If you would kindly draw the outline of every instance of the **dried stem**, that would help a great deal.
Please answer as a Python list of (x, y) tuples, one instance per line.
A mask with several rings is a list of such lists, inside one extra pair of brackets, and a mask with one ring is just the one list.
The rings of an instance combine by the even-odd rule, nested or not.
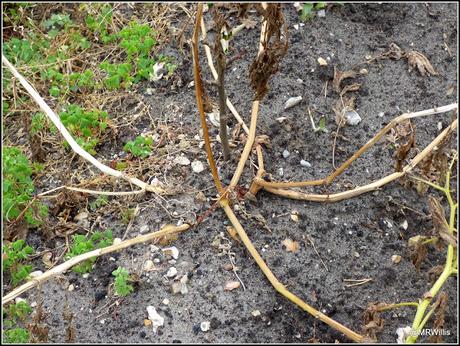
[(296, 182), (270, 182), (259, 180), (256, 183), (266, 187), (275, 188), (298, 187), (302, 187), (329, 184), (351, 165), (353, 161), (359, 157), (371, 147), (380, 140), (381, 137), (398, 124), (408, 119), (425, 116), (443, 113), (455, 110), (458, 108), (458, 104), (454, 103), (446, 106), (430, 109), (412, 113), (406, 113), (395, 118), (382, 129), (371, 139), (356, 152), (345, 162), (342, 165), (326, 178), (317, 180)]
[[(229, 109), (243, 129), (248, 135), (249, 133), (249, 129), (233, 105), (231, 101), (227, 98), (226, 99), (226, 103)], [(215, 80), (218, 80), (218, 74), (214, 66), (210, 47), (206, 45), (204, 45), (204, 47), (208, 63), (208, 65)], [(201, 31), (203, 40), (206, 40), (206, 29), (203, 18), (201, 20)]]
[(282, 295), (305, 311), (337, 330), (346, 335), (347, 337), (356, 342), (362, 342), (364, 338), (363, 336), (351, 330), (317, 310), (306, 303), (301, 299), (292, 293), (275, 277), (253, 245), (237, 218), (233, 212), (227, 201), (221, 201), (221, 205), (238, 234), (243, 243), (260, 268), (274, 288)]
[[(252, 105), (251, 120), (249, 132), (247, 139), (236, 170), (232, 179), (229, 186), (230, 189), (236, 187), (243, 172), (243, 170), (245, 165), (251, 151), (255, 138), (257, 125), (259, 105), (259, 100), (254, 100)], [(266, 33), (267, 21), (265, 20), (262, 24), (261, 32), (259, 42), (259, 46), (258, 55), (262, 54), (263, 48), (263, 43), (266, 38)], [(266, 6), (267, 8), (267, 4), (261, 3), (265, 10)]]
[(127, 240), (115, 245), (113, 245), (99, 249), (74, 257), (67, 261), (49, 270), (43, 274), (31, 280), (15, 289), (3, 297), (2, 301), (2, 305), (6, 304), (25, 292), (30, 289), (45, 282), (54, 277), (65, 272), (74, 266), (90, 258), (97, 257), (120, 250), (127, 248), (136, 244), (144, 243), (163, 236), (187, 230), (190, 226), (187, 223), (180, 226), (167, 225), (159, 231), (140, 236)]
[(200, 23), (202, 18), (203, 4), (199, 2), (198, 6), (192, 44), (193, 57), (194, 65), (194, 70), (195, 88), (197, 104), (200, 115), (201, 124), (203, 131), (203, 135), (205, 142), (205, 147), (208, 158), (209, 163), (212, 173), (215, 185), (220, 195), (222, 193), (223, 189), (222, 185), (218, 176), (217, 168), (214, 159), (211, 148), (209, 135), (208, 128), (206, 122), (206, 116), (204, 110), (202, 94), (202, 82), (201, 78), (199, 62), (198, 45), (198, 38), (200, 27), (199, 23)]
[(42, 111), (46, 114), (60, 132), (64, 138), (69, 144), (73, 151), (92, 164), (101, 171), (106, 174), (116, 177), (125, 179), (130, 183), (139, 187), (143, 190), (160, 194), (164, 194), (165, 191), (159, 187), (155, 187), (140, 180), (134, 177), (129, 176), (120, 171), (111, 168), (103, 164), (79, 146), (65, 127), (60, 120), (60, 119), (33, 87), (16, 69), (7, 59), (3, 54), (2, 56), (2, 62), (19, 81), (33, 99), (40, 107)]
[[(323, 202), (334, 202), (355, 197), (364, 193), (375, 190), (382, 186), (403, 176), (408, 173), (421, 161), (453, 131), (457, 128), (458, 121), (457, 119), (452, 122), (450, 126), (445, 129), (422, 151), (418, 154), (405, 166), (401, 172), (396, 172), (367, 185), (343, 192), (325, 195), (319, 194), (309, 194), (293, 190), (272, 188), (268, 186), (263, 186), (264, 189), (272, 193), (293, 199)], [(258, 184), (263, 185), (260, 178), (256, 178)]]
[(220, 137), (223, 150), (223, 156), (225, 161), (228, 161), (230, 158), (230, 149), (228, 140), (227, 127), (227, 114), (225, 84), (225, 80), (226, 58), (224, 50), (221, 43), (221, 39), (222, 35), (221, 32), (224, 20), (221, 14), (219, 13), (217, 7), (215, 10), (215, 22), (217, 31), (216, 36), (214, 49), (216, 53), (217, 71), (218, 75), (217, 84), (219, 100), (219, 107), (220, 115), (219, 119), (220, 129)]

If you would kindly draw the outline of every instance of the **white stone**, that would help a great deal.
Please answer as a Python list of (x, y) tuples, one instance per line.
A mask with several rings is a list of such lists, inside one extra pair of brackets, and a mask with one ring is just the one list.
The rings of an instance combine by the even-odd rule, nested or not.
[(285, 103), (284, 108), (284, 110), (286, 110), (300, 103), (302, 99), (302, 96), (298, 96), (296, 97), (292, 97), (288, 99)]
[(356, 111), (352, 110), (353, 111), (346, 111), (344, 115), (347, 121), (347, 123), (353, 126), (358, 124), (362, 120), (358, 113)]
[(144, 234), (149, 232), (149, 227), (148, 225), (145, 225), (141, 226), (139, 230), (140, 234)]
[(191, 165), (193, 172), (198, 173), (200, 173), (205, 169), (203, 163), (200, 161), (193, 161)]
[(30, 278), (35, 278), (42, 275), (43, 273), (42, 271), (38, 270), (37, 271), (31, 272), (29, 275)]
[(178, 273), (176, 268), (175, 267), (171, 267), (166, 274), (167, 277), (172, 278), (176, 276), (177, 274)]
[(310, 167), (312, 166), (309, 162), (305, 160), (301, 160), (300, 163), (301, 166), (306, 167)]
[(210, 330), (210, 322), (208, 321), (203, 321), (205, 322), (201, 322), (200, 327), (203, 332), (206, 332)]
[(152, 323), (152, 329), (154, 334), (156, 334), (159, 327), (164, 325), (164, 318), (157, 313), (156, 309), (152, 306), (148, 306), (147, 309), (148, 314), (148, 318)]
[(190, 160), (187, 157), (183, 156), (179, 156), (174, 159), (174, 163), (181, 165), (186, 166), (190, 164)]
[(290, 156), (290, 152), (288, 150), (284, 150), (282, 154), (282, 155), (285, 159), (289, 157)]

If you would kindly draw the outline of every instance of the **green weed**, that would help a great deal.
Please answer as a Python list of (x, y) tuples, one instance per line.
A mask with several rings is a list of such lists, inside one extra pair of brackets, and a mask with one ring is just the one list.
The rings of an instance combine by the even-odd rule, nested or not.
[[(94, 110), (86, 111), (77, 105), (72, 104), (67, 106), (66, 110), (60, 113), (60, 117), (62, 122), (72, 135), (76, 137), (76, 142), (92, 155), (96, 154), (95, 148), (99, 141), (98, 137), (104, 132), (108, 125), (107, 121), (108, 115), (105, 111)], [(68, 146), (67, 142), (64, 146)]]
[(26, 156), (22, 153), (20, 149), (16, 147), (5, 147), (2, 149), (3, 163), (3, 193), (2, 214), (5, 220), (11, 220), (15, 219), (23, 213), (26, 222), (31, 226), (36, 226), (40, 225), (48, 214), (48, 207), (39, 201), (32, 201), (32, 196), (34, 192), (35, 188), (31, 177), (34, 172), (34, 170)]
[(327, 3), (323, 2), (314, 2), (310, 3), (304, 3), (302, 9), (300, 17), (302, 21), (306, 21), (312, 19), (316, 11), (323, 9), (327, 7)]
[(126, 269), (122, 267), (118, 267), (117, 270), (113, 271), (112, 274), (115, 278), (114, 286), (115, 292), (118, 296), (124, 297), (130, 294), (134, 289), (132, 285), (128, 284), (129, 277), (129, 273)]
[(20, 239), (17, 241), (3, 245), (2, 250), (2, 272), (4, 273), (9, 272), (14, 286), (27, 278), (32, 270), (32, 266), (24, 264), (34, 252), (32, 247), (26, 245), (24, 240)]
[(151, 154), (151, 150), (153, 143), (153, 139), (150, 137), (137, 136), (135, 140), (133, 141), (129, 141), (125, 144), (124, 149), (125, 151), (130, 153), (134, 156), (144, 158), (150, 155)]
[[(111, 230), (107, 230), (103, 232), (96, 232), (88, 239), (83, 235), (72, 235), (72, 244), (69, 252), (66, 254), (65, 259), (67, 260), (73, 257), (92, 251), (96, 249), (101, 248), (112, 245), (113, 241), (113, 236)], [(97, 257), (93, 257), (75, 266), (74, 266), (72, 270), (78, 273), (87, 273), (91, 271)]]
[(3, 320), (3, 327), (8, 329), (6, 330), (2, 329), (3, 335), (3, 341), (6, 343), (25, 343), (29, 342), (29, 338), (30, 336), (28, 330), (21, 328), (14, 328), (18, 320), (23, 321), (32, 313), (32, 309), (28, 303), (24, 301), (19, 301), (19, 302), (10, 304), (7, 309), (4, 309), (2, 318)]

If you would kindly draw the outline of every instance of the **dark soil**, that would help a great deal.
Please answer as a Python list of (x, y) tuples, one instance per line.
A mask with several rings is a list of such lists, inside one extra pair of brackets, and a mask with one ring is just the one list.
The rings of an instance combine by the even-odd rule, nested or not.
[[(332, 107), (338, 98), (329, 79), (325, 98), (323, 86), (333, 71), (320, 68), (316, 59), (329, 57), (329, 67), (336, 66), (342, 72), (359, 64), (369, 72), (355, 80), (363, 85), (356, 94), (356, 109), (363, 120), (358, 124), (341, 128), (336, 147), (335, 165), (342, 163), (395, 116), (407, 111), (418, 111), (457, 102), (457, 30), (458, 8), (456, 4), (382, 4), (372, 3), (328, 7), (325, 18), (314, 18), (298, 28), (299, 16), (292, 4), (282, 5), (289, 29), (289, 49), (278, 74), (271, 80), (269, 93), (261, 104), (258, 133), (270, 136), (272, 148), (264, 150), (265, 168), (278, 180), (302, 180), (324, 177), (333, 170), (332, 146), (337, 125)], [(181, 251), (175, 264), (151, 251), (148, 244), (136, 246), (109, 257), (100, 258), (88, 278), (71, 272), (23, 295), (30, 303), (44, 298), (50, 342), (64, 342), (66, 330), (62, 315), (66, 299), (75, 315), (76, 342), (144, 343), (201, 342), (238, 343), (304, 343), (313, 338), (321, 342), (350, 342), (344, 336), (302, 311), (275, 291), (243, 246), (229, 239), (245, 290), (224, 291), (226, 282), (238, 280), (233, 273), (224, 269), (230, 258), (211, 244), (221, 232), (230, 239), (225, 229), (229, 223), (224, 213), (218, 208), (200, 224), (183, 234), (172, 244)], [(362, 332), (364, 310), (369, 303), (416, 301), (431, 287), (427, 272), (433, 267), (444, 263), (446, 253), (429, 248), (429, 254), (418, 272), (411, 262), (407, 241), (412, 236), (429, 233), (433, 226), (429, 214), (427, 197), (394, 181), (377, 191), (337, 203), (319, 203), (288, 200), (260, 191), (255, 202), (244, 202), (247, 214), (260, 214), (266, 219), (270, 232), (252, 219), (240, 219), (253, 243), (280, 281), (295, 294), (336, 320), (357, 331)], [(179, 67), (173, 80), (153, 85), (142, 85), (139, 91), (154, 120), (167, 125), (190, 142), (189, 147), (163, 157), (170, 162), (182, 151), (189, 159), (208, 162), (194, 137), (200, 132), (194, 90), (187, 85), (194, 79), (187, 45), (184, 56), (172, 41), (164, 53), (177, 57)], [(209, 170), (196, 174), (187, 166), (173, 166), (169, 170), (161, 168), (154, 175), (183, 191), (164, 202), (152, 195), (118, 200), (121, 205), (134, 207), (140, 203), (140, 211), (128, 236), (135, 237), (143, 224), (154, 230), (166, 223), (193, 220), (208, 210), (215, 195)], [(248, 125), (253, 93), (248, 80), (248, 69), (257, 51), (259, 31), (258, 27), (237, 35), (231, 42), (230, 56), (241, 55), (227, 70), (227, 94)], [(357, 160), (331, 187), (311, 190), (320, 193), (340, 191), (371, 182), (394, 171), (394, 150), (383, 140)], [(108, 291), (112, 270), (121, 265), (139, 274), (143, 261), (160, 257), (160, 270), (141, 275), (133, 294), (118, 301)], [(375, 56), (385, 52), (392, 42), (405, 50), (415, 50), (425, 54), (439, 75), (428, 77), (408, 69), (407, 61), (386, 59), (366, 64), (366, 56)], [(396, 343), (396, 329), (412, 324), (415, 312), (413, 307), (382, 313), (385, 323), (378, 342)], [(450, 114), (415, 119), (417, 148), (423, 149), (438, 133), (438, 122), (449, 125)], [(444, 328), (450, 333), (443, 341), (457, 341), (457, 278), (450, 278), (442, 289), (449, 297)], [(173, 295), (165, 274), (172, 265), (182, 275), (188, 274), (188, 294)], [(234, 162), (223, 163), (217, 143), (214, 148), (223, 181), (228, 183), (243, 145), (233, 150)], [(154, 306), (166, 322), (156, 335), (144, 324), (149, 304)], [(317, 125), (320, 114), (325, 116), (328, 133), (313, 131), (307, 111), (308, 106), (317, 110), (313, 114)], [(101, 221), (121, 237), (127, 229), (116, 215), (107, 216)], [(119, 133), (124, 138), (131, 138), (151, 125), (150, 116), (142, 115), (130, 133)], [(281, 243), (287, 238), (297, 241), (301, 247), (296, 253), (287, 252)], [(283, 112), (285, 100), (297, 96), (303, 96), (301, 104)], [(106, 159), (121, 151), (123, 141), (120, 137), (117, 145), (104, 148)], [(243, 186), (250, 183), (255, 171), (248, 165), (241, 180)], [(347, 287), (344, 279), (373, 279), (361, 286)], [(29, 243), (43, 242), (38, 232), (30, 232)], [(194, 198), (201, 189), (209, 199), (199, 204)], [(209, 332), (202, 332), (199, 324), (205, 320), (211, 323)], [(207, 79), (211, 78), (202, 52), (202, 70)], [(402, 255), (402, 261), (396, 265), (391, 260), (392, 255)], [(300, 222), (292, 221), (290, 215), (296, 209)], [(312, 167), (300, 166), (301, 159), (310, 162)], [(218, 127), (211, 126), (212, 138), (217, 135)], [(146, 93), (146, 88), (156, 88), (151, 96)], [(44, 270), (42, 262), (37, 261), (36, 269)], [(282, 154), (285, 149), (291, 153), (286, 160)], [(76, 289), (70, 293), (67, 288), (71, 282)], [(445, 43), (450, 47), (453, 57), (445, 50)], [(319, 256), (308, 240), (308, 235), (313, 241)], [(406, 219), (408, 230), (399, 227)], [(446, 92), (452, 86), (456, 88), (450, 96)], [(236, 123), (232, 118), (229, 125), (232, 130)], [(260, 316), (253, 316), (253, 310), (260, 310)], [(287, 117), (281, 124), (277, 117)]]

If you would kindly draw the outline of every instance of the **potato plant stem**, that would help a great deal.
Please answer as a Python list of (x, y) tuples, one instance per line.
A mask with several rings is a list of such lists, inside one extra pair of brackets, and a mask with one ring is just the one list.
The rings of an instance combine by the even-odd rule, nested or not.
[[(434, 304), (431, 310), (425, 315), (426, 310), (435, 296), (441, 289), (449, 277), (455, 274), (456, 270), (455, 259), (454, 255), (455, 251), (453, 245), (449, 244), (447, 249), (447, 253), (445, 265), (443, 271), (432, 287), (429, 292), (419, 305), (412, 325), (412, 329), (417, 332), (416, 335), (411, 335), (406, 339), (406, 343), (411, 344), (416, 342), (418, 335), (421, 331), (436, 307)], [(453, 165), (452, 163), (456, 160), (455, 156), (446, 175), (446, 183), (444, 188), (436, 185), (436, 189), (443, 191), (447, 198), (449, 204), (450, 212), (448, 232), (453, 236), (455, 224), (457, 204), (453, 201), (450, 190), (450, 184), (451, 170)]]
[(204, 108), (202, 94), (202, 84), (200, 72), (198, 48), (198, 37), (200, 29), (200, 24), (202, 16), (203, 4), (199, 2), (198, 6), (194, 31), (193, 36), (192, 46), (194, 62), (194, 73), (195, 85), (196, 99), (198, 108), (200, 115), (201, 124), (203, 131), (203, 135), (205, 143), (205, 147), (214, 182), (219, 193), (220, 194), (224, 191), (218, 175), (217, 169), (212, 152), (209, 135)]
[(159, 231), (136, 237), (117, 244), (94, 250), (72, 258), (61, 264), (47, 271), (41, 275), (29, 281), (10, 292), (2, 298), (2, 305), (3, 305), (11, 301), (28, 290), (56, 276), (65, 272), (74, 266), (88, 259), (100, 256), (127, 248), (136, 244), (144, 243), (171, 234), (185, 231), (191, 227), (187, 224), (184, 224), (180, 226), (167, 225)]
[(216, 44), (217, 58), (217, 67), (218, 77), (217, 84), (219, 99), (219, 106), (220, 116), (219, 120), (220, 126), (220, 136), (223, 152), (224, 160), (227, 161), (230, 159), (230, 149), (228, 140), (227, 127), (226, 94), (225, 89), (225, 74), (226, 58), (220, 40), (216, 40), (215, 46)]
[(262, 271), (274, 288), (282, 295), (308, 313), (340, 332), (346, 335), (347, 337), (356, 342), (361, 342), (365, 339), (363, 336), (351, 330), (317, 310), (292, 293), (276, 278), (255, 248), (229, 205), (227, 200), (222, 200), (220, 203), (243, 243)]

